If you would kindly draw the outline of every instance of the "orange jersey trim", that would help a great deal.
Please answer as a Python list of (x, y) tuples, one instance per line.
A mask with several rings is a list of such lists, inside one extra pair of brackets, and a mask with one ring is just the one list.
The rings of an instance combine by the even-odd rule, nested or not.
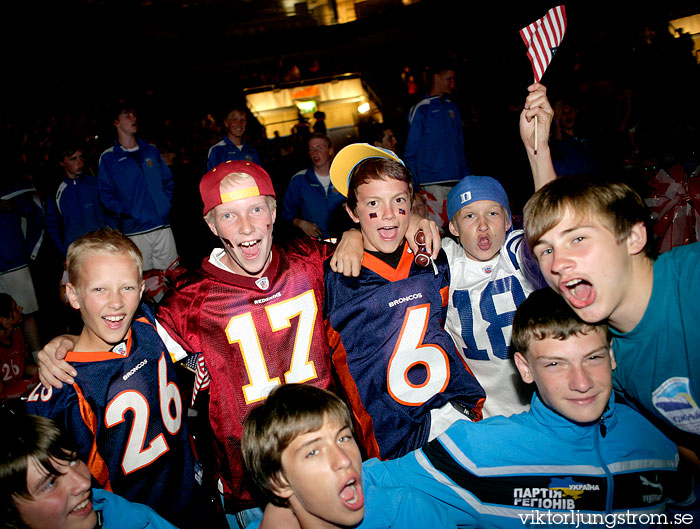
[(409, 276), (410, 271), (414, 258), (413, 254), (408, 252), (408, 243), (404, 243), (403, 252), (402, 256), (396, 269), (393, 268), (380, 259), (365, 251), (363, 258), (362, 266), (374, 272), (388, 281), (393, 282), (405, 279)]
[(96, 439), (97, 433), (97, 418), (76, 382), (73, 386), (78, 396), (79, 408), (82, 419), (93, 435), (93, 441), (88, 459), (86, 463), (91, 473), (105, 490), (112, 491), (107, 464), (98, 452)]
[(363, 405), (360, 397), (355, 389), (356, 385), (348, 368), (346, 351), (344, 347), (339, 333), (331, 328), (330, 324), (327, 322), (327, 333), (330, 346), (333, 352), (332, 361), (334, 368), (350, 406), (355, 423), (359, 439), (366, 452), (368, 458), (376, 457), (380, 459), (380, 452), (374, 432), (373, 423), (371, 416), (366, 410)]
[[(129, 329), (126, 340), (126, 353), (124, 355), (110, 351), (100, 351), (86, 352), (70, 351), (66, 356), (65, 360), (69, 362), (90, 362), (117, 359), (122, 359), (127, 358), (132, 350), (133, 342), (132, 333), (131, 329)], [(136, 321), (142, 321), (151, 324), (144, 318), (140, 318)]]

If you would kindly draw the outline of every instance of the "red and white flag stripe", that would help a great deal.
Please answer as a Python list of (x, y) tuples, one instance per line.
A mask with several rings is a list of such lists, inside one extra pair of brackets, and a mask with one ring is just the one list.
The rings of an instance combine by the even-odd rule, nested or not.
[(530, 59), (532, 65), (535, 81), (536, 83), (540, 81), (553, 56), (553, 53), (560, 44), (564, 36), (567, 23), (565, 9), (565, 5), (560, 5), (549, 10), (545, 16), (522, 29), (520, 34), (527, 48), (527, 54)]

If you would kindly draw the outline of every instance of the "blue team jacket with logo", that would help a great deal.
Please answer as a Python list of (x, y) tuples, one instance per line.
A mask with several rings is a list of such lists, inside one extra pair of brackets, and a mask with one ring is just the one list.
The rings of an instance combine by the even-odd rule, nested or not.
[(135, 235), (144, 233), (169, 225), (169, 216), (174, 187), (172, 173), (155, 146), (136, 138), (139, 148), (136, 152), (125, 151), (118, 141), (101, 155), (99, 162), (98, 177), (98, 186), (100, 199), (107, 212), (118, 220), (121, 231), (126, 235)]
[[(585, 425), (574, 423), (550, 409), (535, 394), (530, 411), (508, 417), (495, 416), (476, 423), (457, 421), (444, 433), (421, 449), (393, 461), (370, 460), (363, 465), (364, 480), (370, 485), (381, 487), (407, 487), (422, 492), (448, 508), (450, 517), (461, 527), (522, 527), (528, 523), (532, 525), (576, 527), (576, 519), (569, 526), (551, 515), (602, 513), (617, 517), (664, 512), (667, 498), (686, 500), (690, 493), (689, 483), (679, 479), (676, 471), (678, 455), (676, 446), (637, 412), (610, 399), (608, 408), (597, 423)], [(370, 512), (361, 528), (374, 527)], [(617, 518), (618, 526), (634, 525), (623, 521)]]

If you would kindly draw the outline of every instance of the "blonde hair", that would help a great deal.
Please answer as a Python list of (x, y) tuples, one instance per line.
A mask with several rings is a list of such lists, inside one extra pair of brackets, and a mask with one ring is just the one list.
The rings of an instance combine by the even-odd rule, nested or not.
[(66, 263), (69, 280), (73, 285), (77, 284), (80, 270), (85, 256), (90, 253), (103, 253), (129, 255), (134, 261), (138, 268), (139, 280), (141, 280), (143, 264), (142, 255), (137, 246), (127, 237), (120, 232), (110, 228), (101, 228), (97, 230), (83, 235), (77, 239), (68, 247)]

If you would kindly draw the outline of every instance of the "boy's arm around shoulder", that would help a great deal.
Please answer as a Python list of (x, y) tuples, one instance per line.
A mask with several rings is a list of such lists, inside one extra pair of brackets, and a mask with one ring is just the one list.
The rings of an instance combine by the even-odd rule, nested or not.
[(64, 359), (69, 351), (73, 349), (78, 339), (78, 336), (70, 335), (61, 335), (48, 342), (38, 353), (39, 378), (44, 387), (48, 388), (53, 387), (59, 390), (64, 383), (73, 385), (74, 379), (77, 375), (77, 371), (67, 362)]

